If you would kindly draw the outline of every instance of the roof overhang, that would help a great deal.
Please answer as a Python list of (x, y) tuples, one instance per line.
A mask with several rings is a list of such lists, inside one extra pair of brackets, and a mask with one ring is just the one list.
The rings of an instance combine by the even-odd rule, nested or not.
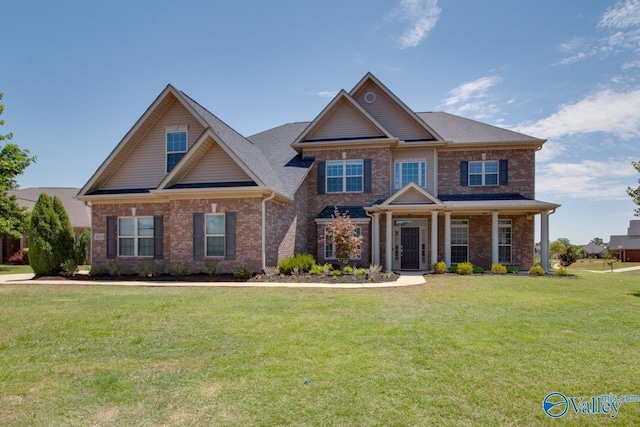
[(459, 214), (471, 214), (475, 215), (488, 214), (494, 212), (520, 214), (537, 214), (552, 211), (560, 207), (560, 205), (536, 200), (502, 200), (498, 201), (457, 201), (441, 202), (441, 204), (404, 204), (400, 205), (382, 204), (365, 208), (368, 213), (392, 212), (415, 213), (433, 212), (434, 211), (441, 213), (449, 212)]

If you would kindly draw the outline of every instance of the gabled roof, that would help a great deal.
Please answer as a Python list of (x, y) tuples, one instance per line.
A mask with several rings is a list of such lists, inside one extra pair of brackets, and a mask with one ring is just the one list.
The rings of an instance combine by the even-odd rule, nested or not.
[(403, 102), (369, 71), (356, 85), (349, 93), (354, 98), (368, 83), (372, 83), (376, 86), (387, 96), (419, 126), (435, 138), (435, 140), (441, 141), (445, 139), (434, 129), (428, 124), (423, 121), (421, 117), (420, 117)]
[(212, 138), (255, 180), (258, 185), (270, 188), (277, 193), (290, 198), (289, 192), (276, 173), (262, 151), (251, 142), (185, 94), (169, 84), (113, 151), (79, 193), (80, 197), (93, 194), (100, 189), (100, 185), (115, 171), (133, 149), (137, 143), (157, 120), (171, 103), (177, 100), (205, 126), (205, 131), (172, 170), (162, 181), (155, 190), (164, 190), (168, 185), (175, 184), (173, 178), (183, 173), (182, 169), (192, 156), (197, 155), (208, 137)]
[(387, 130), (374, 118), (365, 110), (345, 91), (341, 90), (322, 111), (307, 127), (295, 140), (292, 145), (296, 146), (302, 143), (310, 135), (320, 127), (332, 114), (335, 108), (342, 102), (346, 102), (349, 106), (360, 114), (363, 120), (367, 121), (371, 126), (379, 132), (378, 137), (387, 138), (394, 138), (388, 130)]
[(408, 196), (413, 200), (410, 204), (414, 205), (419, 204), (427, 204), (439, 206), (444, 206), (444, 204), (436, 197), (432, 195), (414, 182), (410, 182), (383, 202), (379, 204), (382, 207), (395, 205), (395, 204)]
[(61, 201), (67, 212), (71, 224), (73, 228), (91, 228), (91, 217), (90, 208), (80, 201), (73, 197), (79, 192), (79, 188), (49, 187), (38, 187), (34, 188), (26, 188), (22, 189), (8, 190), (7, 193), (15, 196), (19, 205), (25, 207), (31, 212), (40, 194), (44, 193), (52, 197), (57, 196)]
[(598, 245), (591, 241), (590, 243), (586, 245), (582, 248), (585, 253), (590, 254), (599, 254), (605, 251), (606, 249), (607, 248)]

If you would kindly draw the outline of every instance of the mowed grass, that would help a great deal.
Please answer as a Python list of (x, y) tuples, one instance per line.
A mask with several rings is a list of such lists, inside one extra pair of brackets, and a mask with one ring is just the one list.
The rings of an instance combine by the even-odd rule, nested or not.
[(28, 265), (17, 265), (5, 264), (1, 264), (0, 267), (0, 274), (14, 274), (33, 273), (33, 272), (32, 268)]
[[(567, 269), (574, 270), (582, 270), (605, 271), (610, 271), (612, 266), (608, 264), (609, 260), (603, 259), (581, 259), (572, 264)], [(632, 267), (640, 267), (640, 263), (634, 262), (619, 262), (617, 261), (612, 264), (614, 270), (623, 268)]]
[[(0, 286), (0, 425), (337, 425), (341, 426), (468, 425), (556, 425), (542, 410), (542, 399), (553, 390), (575, 397), (608, 394), (639, 394), (640, 350), (640, 282), (633, 275), (582, 273), (581, 278), (538, 278), (506, 276), (428, 276), (426, 285), (401, 288), (345, 290), (329, 289), (96, 287), (31, 285)], [(569, 412), (560, 422), (571, 425), (609, 424), (609, 415), (586, 415)], [(640, 403), (624, 403), (615, 421), (618, 426), (640, 423)]]

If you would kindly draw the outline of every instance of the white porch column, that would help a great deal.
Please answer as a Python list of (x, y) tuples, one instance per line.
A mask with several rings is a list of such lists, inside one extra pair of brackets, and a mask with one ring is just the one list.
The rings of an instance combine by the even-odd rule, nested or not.
[(438, 260), (438, 211), (432, 211), (431, 214), (431, 265), (437, 264)]
[(372, 239), (372, 264), (380, 264), (380, 222), (379, 218), (380, 214), (376, 212), (373, 214)]
[(386, 244), (385, 267), (385, 271), (391, 271), (392, 269), (393, 240), (393, 229), (392, 212), (387, 210), (386, 215)]
[(499, 222), (498, 217), (498, 212), (493, 211), (492, 214), (492, 264), (496, 264), (499, 263), (499, 233), (498, 226)]
[(445, 262), (448, 268), (451, 266), (451, 212), (445, 212)]
[(540, 254), (541, 258), (540, 264), (544, 271), (548, 273), (549, 263), (549, 215), (547, 211), (540, 213), (540, 234), (541, 250)]

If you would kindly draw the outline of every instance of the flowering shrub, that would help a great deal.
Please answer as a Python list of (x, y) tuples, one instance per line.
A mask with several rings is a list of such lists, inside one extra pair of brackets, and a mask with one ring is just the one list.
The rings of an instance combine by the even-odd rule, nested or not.
[(439, 261), (441, 262), (438, 262), (433, 265), (433, 269), (435, 274), (443, 274), (447, 272), (447, 267), (445, 262), (443, 261)]
[(472, 263), (468, 262), (461, 262), (463, 263), (458, 263), (457, 268), (457, 274), (463, 275), (467, 275), (472, 273), (473, 271), (473, 267)]
[(7, 259), (9, 263), (19, 265), (25, 264), (25, 262), (22, 253), (18, 251), (13, 254)]
[(528, 274), (534, 276), (541, 276), (545, 275), (545, 273), (542, 267), (538, 265), (537, 265), (530, 268)]
[(493, 274), (497, 274), (502, 275), (507, 273), (507, 268), (501, 264), (500, 263), (496, 263), (491, 265), (491, 271)]

